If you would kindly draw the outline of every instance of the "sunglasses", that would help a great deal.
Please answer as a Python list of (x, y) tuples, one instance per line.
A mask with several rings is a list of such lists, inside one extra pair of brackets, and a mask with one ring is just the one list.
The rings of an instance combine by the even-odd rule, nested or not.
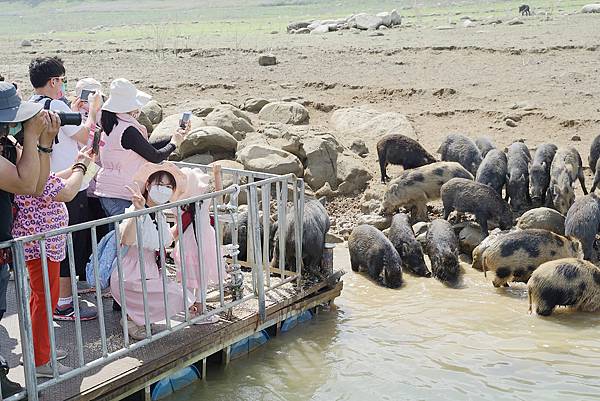
[(68, 82), (68, 80), (66, 76), (62, 76), (58, 77), (53, 77), (50, 79), (56, 79), (60, 80), (63, 83), (67, 84)]

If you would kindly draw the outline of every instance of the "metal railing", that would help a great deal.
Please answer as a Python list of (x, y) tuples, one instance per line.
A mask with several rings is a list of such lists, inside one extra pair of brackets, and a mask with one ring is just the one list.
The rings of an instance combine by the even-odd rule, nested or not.
[[(302, 226), (304, 203), (304, 181), (291, 174), (283, 176), (240, 170), (223, 168), (217, 170), (221, 180), (227, 180), (229, 185), (221, 190), (179, 201), (30, 236), (18, 238), (0, 244), (0, 248), (12, 248), (17, 310), (26, 390), (5, 400), (27, 399), (36, 401), (40, 391), (129, 354), (137, 349), (212, 316), (227, 311), (238, 305), (257, 300), (259, 319), (266, 319), (266, 293), (293, 281), (300, 287), (302, 280)], [(105, 225), (118, 227), (122, 222), (135, 221), (135, 237), (138, 250), (137, 255), (143, 296), (145, 339), (134, 343), (130, 342), (127, 323), (122, 324), (123, 344), (117, 348), (107, 340), (106, 319), (112, 317), (104, 314), (104, 302), (99, 274), (98, 227)], [(148, 291), (144, 261), (141, 219), (153, 213), (159, 228), (172, 210), (177, 227), (181, 279), (180, 286), (184, 301), (183, 318), (174, 323), (168, 312), (169, 296), (167, 287), (171, 278), (167, 277), (166, 248), (164, 233), (159, 229), (158, 267), (161, 273), (166, 329), (153, 334), (148, 307)], [(53, 324), (46, 240), (60, 235), (66, 235), (67, 252), (72, 288), (75, 319), (75, 349), (78, 365), (66, 374), (57, 372), (57, 350)], [(29, 277), (25, 259), (25, 244), (36, 241), (40, 247), (48, 329), (51, 349), (50, 358), (53, 368), (53, 378), (42, 383), (36, 379), (32, 326), (29, 303), (30, 295)], [(98, 323), (101, 353), (86, 360), (74, 258), (73, 232), (90, 229), (92, 245), (91, 260), (94, 266), (95, 300), (98, 311)], [(214, 220), (215, 238), (218, 272), (218, 304), (209, 311), (207, 305), (207, 291), (203, 251), (202, 227), (212, 222), (201, 219), (201, 208), (207, 204)], [(123, 259), (121, 252), (121, 234), (118, 228), (115, 232), (116, 245), (116, 267), (119, 286), (110, 290), (119, 294), (122, 322), (127, 322), (127, 298), (124, 286)], [(200, 280), (199, 296), (201, 305), (200, 316), (192, 317), (189, 311), (186, 269), (198, 269)], [(182, 206), (194, 205), (194, 226), (197, 249), (183, 249)], [(239, 229), (237, 219), (241, 203), (246, 203), (248, 215), (246, 261), (238, 261)], [(285, 266), (287, 223), (289, 213), (293, 213), (295, 266)], [(277, 217), (279, 264), (277, 268), (271, 268), (272, 237), (272, 209)], [(243, 284), (243, 276), (240, 272), (241, 267), (250, 268), (252, 273), (252, 291), (248, 294), (233, 291)], [(198, 252), (199, 266), (186, 266), (185, 252)], [(196, 168), (212, 174), (212, 167), (178, 162), (180, 167)], [(223, 228), (230, 224), (231, 244), (222, 244)], [(292, 207), (287, 203), (290, 190), (292, 194)], [(226, 294), (229, 289), (235, 295), (229, 300)]]

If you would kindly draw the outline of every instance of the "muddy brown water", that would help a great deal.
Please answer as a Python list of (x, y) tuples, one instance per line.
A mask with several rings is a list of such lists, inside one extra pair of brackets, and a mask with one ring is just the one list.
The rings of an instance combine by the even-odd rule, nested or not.
[(447, 288), (436, 280), (405, 275), (405, 286), (398, 290), (386, 289), (350, 269), (347, 248), (339, 244), (335, 251), (335, 264), (346, 269), (343, 294), (330, 310), (276, 338), (248, 356), (233, 361), (227, 369), (211, 369), (205, 382), (200, 381), (170, 397), (169, 401), (214, 400), (537, 400), (600, 400), (600, 314), (570, 312), (564, 308), (547, 319), (528, 314), (527, 292), (523, 284), (507, 289), (495, 289), (482, 273), (463, 265), (465, 273), (462, 288)]

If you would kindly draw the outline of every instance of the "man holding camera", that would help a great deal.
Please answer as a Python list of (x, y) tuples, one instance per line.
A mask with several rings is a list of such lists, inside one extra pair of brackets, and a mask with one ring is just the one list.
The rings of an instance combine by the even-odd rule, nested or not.
[[(39, 162), (41, 158), (48, 158), (49, 154), (42, 150), (51, 147), (59, 129), (59, 121), (57, 116), (52, 113), (42, 112), (42, 105), (21, 101), (15, 86), (4, 82), (0, 82), (0, 178), (0, 243), (12, 239), (11, 234), (13, 215), (12, 207), (14, 194), (36, 194), (44, 185), (48, 176), (49, 168), (41, 169), (42, 164), (48, 166), (49, 160), (44, 163)], [(6, 294), (9, 278), (8, 264), (12, 260), (9, 252), (5, 250), (0, 250), (0, 320), (6, 310)], [(0, 355), (0, 383), (3, 397), (8, 397), (21, 391), (23, 387), (7, 379), (8, 367), (5, 360)], [(14, 136), (22, 136), (22, 148), (17, 142)], [(20, 157), (17, 156), (20, 150)]]
[[(64, 120), (70, 120), (73, 112), (66, 103), (58, 99), (65, 98), (67, 91), (67, 81), (66, 72), (62, 60), (57, 57), (45, 57), (32, 60), (29, 66), (29, 74), (35, 93), (30, 100), (42, 104), (44, 108), (58, 113), (63, 119), (58, 136), (52, 148), (50, 169), (54, 172), (62, 171), (70, 167), (76, 158), (81, 147), (87, 144), (92, 129), (96, 127), (97, 115), (100, 108), (100, 94), (96, 93), (89, 96), (89, 113), (85, 123), (80, 124), (80, 118), (76, 125), (66, 125)], [(60, 294), (57, 308), (54, 312), (54, 320), (74, 320), (75, 318), (68, 257), (61, 262), (60, 273)], [(75, 270), (81, 280), (85, 280), (85, 269), (87, 261), (91, 253), (90, 230), (82, 230), (73, 233)], [(75, 198), (66, 204), (69, 215), (69, 226), (89, 221), (87, 190), (88, 184), (84, 184)], [(79, 309), (81, 320), (91, 320), (97, 318), (97, 311), (95, 307), (89, 307), (82, 304)]]

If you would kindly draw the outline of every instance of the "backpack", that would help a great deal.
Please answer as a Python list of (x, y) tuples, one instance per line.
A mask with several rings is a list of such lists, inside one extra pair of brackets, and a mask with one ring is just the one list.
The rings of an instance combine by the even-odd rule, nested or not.
[[(129, 246), (122, 246), (118, 247), (116, 243), (116, 238), (115, 231), (112, 230), (102, 238), (97, 247), (98, 261), (98, 273), (100, 280), (101, 289), (104, 290), (110, 286), (110, 278), (117, 262), (117, 249), (119, 249), (121, 257), (124, 257), (129, 249)], [(93, 255), (91, 255), (86, 266), (86, 273), (87, 283), (92, 287), (96, 286), (94, 271)]]

